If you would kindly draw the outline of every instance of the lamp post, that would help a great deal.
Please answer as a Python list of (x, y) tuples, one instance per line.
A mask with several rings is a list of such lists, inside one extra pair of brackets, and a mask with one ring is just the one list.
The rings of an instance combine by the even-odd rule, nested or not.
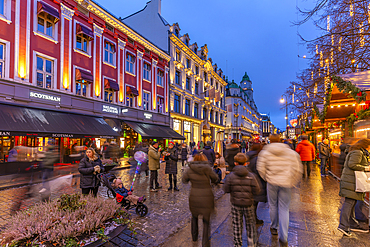
[[(286, 115), (285, 117), (286, 121), (286, 137), (288, 137), (288, 125), (289, 127), (288, 120), (288, 100), (286, 95), (285, 94), (283, 95), (282, 96), (280, 100), (281, 103), (284, 103), (285, 101)], [(285, 100), (284, 98), (285, 95)]]

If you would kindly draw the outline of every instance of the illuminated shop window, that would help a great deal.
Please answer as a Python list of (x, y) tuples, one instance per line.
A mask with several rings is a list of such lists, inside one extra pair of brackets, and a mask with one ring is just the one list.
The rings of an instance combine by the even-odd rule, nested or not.
[(45, 88), (49, 88), (49, 90), (52, 86), (53, 74), (53, 61), (47, 59), (39, 56), (37, 56), (37, 70), (36, 68), (37, 86), (40, 87)]

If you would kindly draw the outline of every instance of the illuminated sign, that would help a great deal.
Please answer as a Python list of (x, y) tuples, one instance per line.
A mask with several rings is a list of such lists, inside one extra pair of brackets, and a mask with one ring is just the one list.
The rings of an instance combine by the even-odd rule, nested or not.
[(147, 119), (151, 119), (152, 118), (152, 114), (148, 113), (144, 113), (144, 117)]
[(128, 111), (128, 109), (122, 109), (121, 113), (122, 112), (123, 113), (127, 113)]
[(10, 136), (10, 132), (0, 132), (0, 136)]
[(119, 112), (117, 107), (107, 106), (109, 105), (103, 105), (102, 108), (103, 106), (102, 111), (104, 112), (118, 114)]
[(289, 121), (291, 122), (290, 123), (292, 127), (296, 127), (298, 122), (297, 119), (293, 119)]
[(72, 138), (75, 136), (72, 134), (52, 134), (52, 137), (61, 137)]
[(117, 132), (118, 132), (119, 129), (117, 127), (113, 127), (113, 130)]
[(36, 98), (48, 100), (58, 102), (62, 101), (61, 100), (61, 98), (59, 97), (48, 95), (40, 93), (30, 92), (30, 97), (32, 98)]
[(191, 131), (190, 128), (191, 130), (191, 126), (190, 122), (184, 121), (184, 131), (188, 132), (192, 132)]

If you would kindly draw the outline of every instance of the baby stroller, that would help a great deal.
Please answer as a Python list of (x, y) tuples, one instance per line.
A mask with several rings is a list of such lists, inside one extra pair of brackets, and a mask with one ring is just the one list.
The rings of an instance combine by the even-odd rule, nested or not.
[(119, 203), (127, 210), (131, 209), (136, 207), (136, 214), (142, 217), (144, 217), (148, 212), (148, 208), (144, 203), (146, 199), (144, 197), (144, 200), (140, 202), (137, 203), (137, 205), (133, 204), (128, 200), (119, 194), (115, 192), (115, 191), (112, 186), (113, 180), (116, 179), (116, 176), (110, 173), (101, 173), (99, 177), (102, 184), (102, 185), (107, 187), (107, 197), (110, 198), (116, 198), (117, 203)]

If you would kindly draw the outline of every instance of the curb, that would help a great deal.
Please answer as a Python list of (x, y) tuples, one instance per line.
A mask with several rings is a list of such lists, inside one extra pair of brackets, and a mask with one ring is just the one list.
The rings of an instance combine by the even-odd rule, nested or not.
[[(9, 189), (23, 187), (25, 186), (39, 184), (43, 182), (41, 181), (37, 181), (39, 182), (29, 183), (23, 183), (19, 184), (11, 185), (0, 187), (0, 191), (6, 190)], [(121, 167), (113, 169), (110, 171), (115, 171), (129, 169), (131, 168), (131, 166), (127, 166), (125, 167)], [(74, 173), (73, 176), (73, 178), (80, 177), (80, 174), (78, 173)], [(49, 181), (53, 179), (54, 178), (47, 180)]]
[(99, 247), (104, 245), (111, 241), (111, 240), (115, 238), (123, 231), (128, 227), (125, 225), (121, 225), (116, 228), (110, 233), (108, 235), (109, 239), (106, 241), (101, 240), (101, 239), (91, 243), (87, 245), (84, 246), (86, 247)]

